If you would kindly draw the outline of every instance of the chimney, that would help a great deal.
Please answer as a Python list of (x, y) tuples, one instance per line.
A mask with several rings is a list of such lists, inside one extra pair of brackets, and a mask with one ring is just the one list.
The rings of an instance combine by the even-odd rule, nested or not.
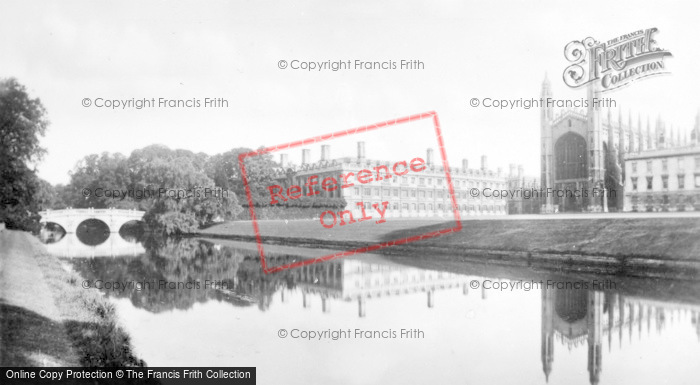
[(516, 164), (509, 164), (509, 176), (511, 177), (515, 177), (516, 175), (516, 168), (517, 168)]
[(523, 165), (518, 165), (518, 178), (521, 179), (523, 178), (524, 174), (524, 169)]
[(468, 169), (468, 159), (462, 159), (462, 167), (464, 172), (466, 172)]
[(434, 150), (431, 148), (429, 148), (428, 147), (426, 157), (427, 155), (426, 164), (428, 165), (432, 165), (433, 163), (433, 156)]
[(357, 142), (357, 155), (358, 159), (363, 160), (365, 159), (365, 143), (364, 141), (361, 141)]
[(486, 155), (482, 155), (481, 158), (481, 167), (482, 171), (486, 171), (488, 168), (487, 157)]
[(288, 155), (289, 154), (284, 153), (280, 154), (280, 166), (282, 167), (286, 167), (288, 164)]
[(330, 145), (322, 145), (321, 148), (321, 161), (330, 161)]
[(307, 164), (309, 164), (311, 155), (310, 153), (310, 149), (302, 149), (302, 165)]
[(502, 167), (498, 167), (497, 170), (497, 174), (500, 175), (501, 175), (503, 170), (502, 171)]

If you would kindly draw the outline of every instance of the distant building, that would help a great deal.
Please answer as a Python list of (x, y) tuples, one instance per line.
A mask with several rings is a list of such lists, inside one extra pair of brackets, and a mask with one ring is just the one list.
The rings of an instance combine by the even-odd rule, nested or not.
[(540, 187), (539, 179), (535, 177), (524, 176), (523, 165), (510, 164), (510, 170), (507, 179), (508, 190), (514, 193), (508, 200), (508, 207), (507, 205), (508, 214), (531, 214), (540, 212), (541, 200), (539, 195), (532, 192), (539, 191)]
[[(662, 165), (683, 158), (685, 170), (681, 190), (696, 189), (696, 177), (690, 171), (700, 140), (700, 113), (697, 118), (690, 140), (678, 130), (668, 130), (666, 124), (658, 117), (653, 131), (648, 118), (645, 130), (639, 115), (635, 126), (631, 112), (625, 122), (620, 111), (615, 122), (609, 108), (605, 119), (602, 112), (603, 99), (597, 85), (588, 86), (586, 104), (588, 110), (566, 110), (555, 114), (553, 106), (546, 100), (554, 100), (549, 80), (545, 77), (542, 87), (541, 126), (541, 188), (563, 192), (574, 192), (573, 194), (549, 195), (542, 201), (542, 212), (601, 212), (631, 210), (635, 200), (639, 209), (641, 199), (655, 210), (664, 209), (664, 205), (679, 207), (678, 198), (686, 201), (680, 205), (686, 209), (696, 207), (697, 195), (692, 202), (688, 193), (663, 194), (679, 187), (677, 174), (672, 174)], [(632, 168), (632, 159), (638, 167), (640, 161), (648, 159), (651, 163), (651, 169), (642, 168), (643, 175), (638, 173), (636, 177), (637, 188), (633, 189)], [(647, 190), (646, 177), (651, 177), (652, 183)], [(677, 180), (673, 182), (663, 182), (669, 178)], [(640, 184), (644, 184), (640, 192)]]
[[(321, 192), (317, 197), (345, 198), (347, 204), (344, 210), (351, 210), (354, 216), (361, 215), (357, 203), (361, 201), (367, 212), (374, 211), (372, 204), (388, 201), (386, 217), (442, 217), (449, 218), (454, 216), (452, 204), (444, 169), (441, 163), (436, 163), (433, 149), (426, 149), (426, 170), (417, 173), (411, 172), (404, 176), (397, 176), (377, 182), (362, 184), (353, 179), (356, 185), (346, 188), (341, 188), (331, 192), (325, 191), (316, 186), (316, 190)], [(357, 157), (330, 158), (330, 145), (321, 145), (321, 159), (312, 163), (310, 149), (302, 149), (302, 164), (299, 166), (289, 165), (287, 154), (280, 154), (280, 168), (278, 172), (278, 180), (282, 186), (300, 185), (304, 188), (303, 194), (309, 193), (304, 185), (310, 175), (318, 175), (319, 183), (326, 177), (333, 177), (340, 181), (340, 175), (352, 172), (356, 175), (358, 171), (384, 165), (390, 168), (394, 162), (366, 159), (364, 142), (357, 142)], [(470, 193), (471, 188), (483, 189), (488, 188), (501, 190), (507, 188), (506, 177), (501, 171), (488, 170), (487, 157), (482, 155), (480, 168), (474, 169), (468, 167), (468, 161), (464, 158), (461, 168), (452, 167), (450, 171), (459, 211), (462, 217), (468, 216), (506, 214), (506, 200), (498, 198), (478, 196), (473, 198)]]
[(689, 211), (700, 210), (700, 144), (695, 143), (665, 148), (653, 149), (627, 154), (625, 165), (626, 182), (625, 197), (625, 211)]

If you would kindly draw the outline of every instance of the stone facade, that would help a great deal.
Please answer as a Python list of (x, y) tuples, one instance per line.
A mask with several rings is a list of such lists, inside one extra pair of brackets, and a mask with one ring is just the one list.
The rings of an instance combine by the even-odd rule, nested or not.
[[(347, 203), (345, 210), (351, 210), (355, 216), (359, 213), (358, 202), (362, 202), (367, 210), (371, 210), (372, 204), (389, 201), (386, 217), (454, 217), (454, 212), (443, 165), (435, 163), (433, 150), (429, 148), (426, 152), (426, 169), (418, 173), (411, 172), (406, 175), (365, 184), (356, 183), (351, 187), (338, 189), (334, 191), (325, 191), (317, 187), (321, 197), (344, 198)], [(482, 188), (503, 189), (507, 188), (506, 175), (501, 172), (488, 169), (487, 158), (483, 155), (480, 169), (469, 168), (467, 160), (463, 160), (461, 168), (454, 167), (450, 169), (459, 212), (463, 216), (507, 214), (507, 205), (505, 200), (498, 198), (471, 197), (470, 188), (484, 189)], [(282, 154), (280, 158), (281, 167), (278, 171), (279, 181), (282, 186), (298, 185), (303, 186), (309, 176), (318, 175), (319, 182), (328, 176), (341, 180), (340, 175), (352, 172), (356, 175), (360, 170), (385, 165), (390, 168), (393, 162), (365, 158), (364, 142), (358, 142), (358, 156), (330, 159), (330, 146), (323, 145), (320, 161), (312, 162), (309, 149), (302, 149), (302, 166), (287, 165), (287, 154)], [(304, 186), (304, 195), (308, 192)]]

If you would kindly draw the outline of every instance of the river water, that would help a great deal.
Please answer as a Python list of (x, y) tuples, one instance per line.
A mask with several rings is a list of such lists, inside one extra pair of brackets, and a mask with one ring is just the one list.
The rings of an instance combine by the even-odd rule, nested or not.
[[(86, 247), (69, 235), (49, 248), (113, 301), (121, 323), (131, 337), (135, 353), (150, 366), (255, 366), (259, 384), (568, 384), (696, 384), (700, 382), (700, 293), (696, 282), (572, 275), (478, 264), (462, 266), (459, 272), (445, 271), (412, 258), (390, 258), (379, 255), (360, 255), (267, 275), (262, 272), (255, 244), (198, 240), (160, 240), (139, 244), (113, 239), (109, 247)], [(325, 250), (270, 246), (266, 253), (271, 264), (283, 264), (321, 255)]]

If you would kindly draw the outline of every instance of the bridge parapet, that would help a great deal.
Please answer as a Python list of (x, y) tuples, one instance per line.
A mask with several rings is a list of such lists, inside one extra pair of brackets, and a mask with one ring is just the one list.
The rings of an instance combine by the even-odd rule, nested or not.
[(68, 233), (74, 233), (81, 222), (90, 219), (96, 219), (106, 223), (112, 233), (118, 232), (122, 225), (128, 222), (136, 220), (137, 221), (141, 220), (145, 214), (145, 211), (129, 209), (114, 209), (116, 208), (100, 209), (89, 208), (83, 209), (77, 209), (70, 208), (61, 210), (47, 210), (39, 212), (41, 218), (41, 222), (50, 222), (58, 224)]

